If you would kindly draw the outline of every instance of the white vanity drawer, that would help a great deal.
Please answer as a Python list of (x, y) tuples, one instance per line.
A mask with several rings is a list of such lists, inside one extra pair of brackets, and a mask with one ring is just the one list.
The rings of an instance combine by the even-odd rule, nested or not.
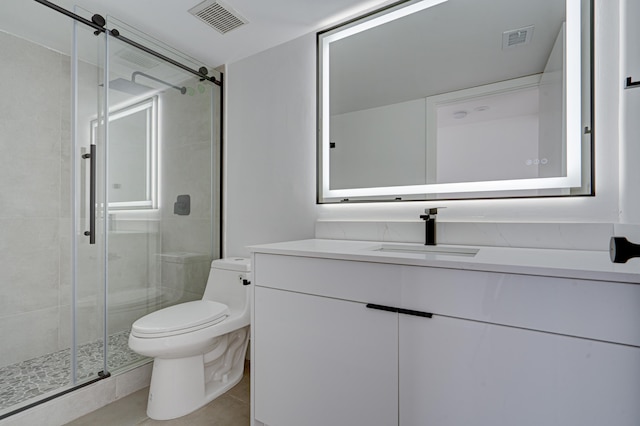
[(513, 274), (387, 264), (255, 253), (254, 280), (257, 286), (267, 287), (359, 302), (377, 304), (459, 318), (631, 345), (640, 346), (640, 285), (633, 284)]
[(371, 303), (397, 306), (400, 302), (400, 286), (401, 266), (395, 265), (290, 256), (264, 254), (256, 253), (254, 260), (254, 281), (257, 286), (286, 290), (365, 303)]
[(619, 283), (525, 275), (404, 266), (402, 272), (402, 288), (401, 307), (449, 316), (588, 338), (631, 345), (640, 346), (640, 285)]

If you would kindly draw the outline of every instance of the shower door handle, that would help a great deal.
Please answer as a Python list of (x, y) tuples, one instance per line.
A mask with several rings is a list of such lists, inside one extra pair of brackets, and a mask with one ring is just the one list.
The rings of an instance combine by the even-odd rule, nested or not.
[(96, 226), (96, 144), (90, 144), (90, 152), (82, 155), (82, 159), (90, 159), (90, 164), (89, 205), (90, 203), (89, 231), (85, 231), (83, 234), (90, 237), (89, 244), (95, 244)]

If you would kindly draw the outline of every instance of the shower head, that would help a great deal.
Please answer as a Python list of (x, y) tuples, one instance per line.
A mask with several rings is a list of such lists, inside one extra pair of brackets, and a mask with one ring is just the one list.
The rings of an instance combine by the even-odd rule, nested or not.
[(135, 71), (137, 72), (132, 73), (131, 80), (134, 84), (137, 76), (142, 76), (146, 78), (150, 79), (175, 89), (181, 92), (181, 94), (185, 94), (187, 90), (186, 87), (182, 87), (176, 86), (170, 83), (153, 76), (139, 71)]
[(131, 80), (120, 78), (118, 78), (109, 82), (109, 88), (136, 96), (145, 94), (156, 89), (141, 84), (136, 82), (136, 76), (142, 76), (177, 90), (182, 94), (185, 94), (187, 90), (186, 87), (179, 87), (165, 81), (139, 71), (132, 72)]
[(135, 96), (142, 95), (155, 90), (153, 88), (137, 83), (133, 81), (121, 78), (118, 78), (109, 82), (109, 88)]

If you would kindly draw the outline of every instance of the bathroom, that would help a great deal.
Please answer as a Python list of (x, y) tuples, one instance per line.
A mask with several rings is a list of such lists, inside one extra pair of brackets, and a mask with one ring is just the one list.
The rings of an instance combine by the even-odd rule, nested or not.
[[(626, 77), (640, 78), (640, 58), (632, 41), (639, 38), (633, 20), (639, 13), (637, 1), (632, 0), (594, 1), (595, 29), (594, 79), (595, 93), (594, 134), (595, 195), (586, 197), (536, 198), (387, 203), (316, 204), (316, 32), (392, 2), (343, 2), (350, 7), (338, 7), (290, 37), (270, 46), (255, 41), (255, 48), (244, 57), (235, 57), (225, 63), (223, 160), (222, 230), (202, 237), (199, 224), (195, 224), (188, 245), (171, 236), (160, 242), (151, 240), (135, 241), (135, 233), (125, 238), (119, 260), (124, 264), (130, 252), (148, 257), (148, 273), (157, 270), (158, 254), (184, 252), (204, 254), (214, 258), (225, 256), (250, 256), (247, 246), (284, 241), (320, 238), (421, 243), (424, 236), (424, 224), (419, 218), (425, 208), (437, 205), (447, 207), (439, 213), (439, 243), (490, 246), (607, 250), (611, 235), (623, 235), (636, 242), (640, 241), (640, 172), (633, 161), (640, 156), (636, 141), (640, 126), (634, 118), (640, 110), (640, 94), (637, 89), (624, 89)], [(45, 241), (25, 240), (21, 255), (13, 244), (23, 239), (4, 233), (17, 226), (9, 221), (15, 214), (17, 193), (8, 185), (2, 189), (2, 207), (13, 206), (2, 213), (3, 225), (3, 261), (13, 264), (28, 261), (23, 253), (38, 254), (34, 246), (49, 245), (46, 255), (61, 256), (58, 244), (71, 244), (63, 231)], [(102, 302), (95, 289), (89, 289), (78, 311), (80, 323), (100, 329), (102, 324), (91, 314)], [(180, 218), (172, 213), (177, 195), (190, 194), (194, 203), (198, 196), (190, 190), (172, 190), (162, 200), (170, 214), (162, 220), (199, 219), (194, 215)], [(119, 217), (116, 211), (114, 231), (139, 231), (140, 218)], [(10, 287), (17, 300), (34, 300), (35, 295), (15, 293), (15, 277), (10, 275), (1, 285)], [(15, 324), (3, 313), (3, 336), (10, 336)], [(48, 218), (53, 228), (70, 217), (62, 212), (60, 217)], [(132, 24), (137, 23), (132, 16), (113, 11), (114, 15)], [(37, 82), (51, 82), (49, 75), (23, 86), (32, 90)], [(95, 13), (106, 12), (97, 2), (92, 2), (88, 9)], [(49, 325), (62, 321), (55, 317), (37, 321)], [(40, 331), (48, 336), (65, 332), (48, 328)], [(126, 266), (121, 266), (111, 274), (126, 273)], [(60, 76), (61, 84), (70, 84), (66, 74)], [(44, 230), (31, 230), (34, 235), (44, 236)], [(241, 3), (227, 2), (243, 12)], [(200, 218), (201, 223), (211, 224), (211, 218)], [(61, 257), (60, 265), (70, 263), (70, 259)], [(192, 128), (179, 119), (181, 129)], [(144, 245), (143, 252), (130, 244)], [(181, 229), (173, 235), (185, 235), (185, 230)], [(224, 64), (212, 62), (205, 65), (218, 66)], [(157, 38), (169, 42), (159, 32)], [(177, 158), (169, 153), (162, 158)], [(42, 204), (33, 207), (42, 212)], [(191, 179), (178, 171), (176, 175)], [(206, 172), (216, 176), (212, 168)], [(58, 204), (70, 203), (65, 199)], [(58, 189), (48, 188), (47, 193)]]

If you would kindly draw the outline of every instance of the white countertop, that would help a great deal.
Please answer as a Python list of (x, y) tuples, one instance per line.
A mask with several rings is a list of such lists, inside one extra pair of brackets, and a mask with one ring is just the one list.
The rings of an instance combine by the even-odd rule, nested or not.
[(468, 246), (452, 246), (440, 245), (436, 247), (475, 248), (480, 250), (474, 257), (469, 257), (436, 253), (390, 252), (377, 251), (383, 244), (388, 247), (393, 245), (423, 247), (419, 244), (387, 243), (365, 241), (308, 239), (296, 241), (250, 246), (249, 250), (254, 253), (260, 253), (357, 261), (482, 271), (523, 274), (631, 283), (640, 283), (640, 258), (630, 259), (626, 264), (616, 264), (611, 262), (608, 251), (589, 251), (571, 250)]

